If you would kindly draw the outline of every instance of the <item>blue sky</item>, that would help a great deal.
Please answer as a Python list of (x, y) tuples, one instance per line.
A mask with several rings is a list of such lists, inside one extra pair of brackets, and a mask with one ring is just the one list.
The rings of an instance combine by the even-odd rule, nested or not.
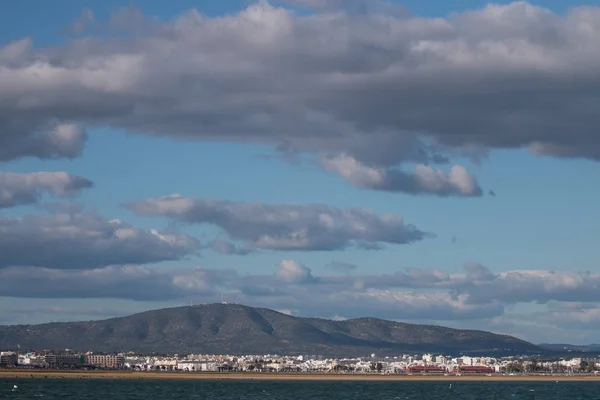
[[(287, 5), (234, 1), (139, 2), (135, 7), (159, 25), (129, 37), (98, 38), (100, 44), (77, 47), (77, 40), (99, 34), (92, 28), (73, 36), (64, 32), (88, 8), (94, 15), (91, 25), (105, 22), (128, 1), (55, 1), (51, 8), (28, 0), (4, 3), (0, 21), (0, 48), (31, 35), (34, 48), (9, 59), (0, 55), (0, 82), (15, 84), (0, 99), (15, 109), (0, 115), (0, 146), (12, 146), (14, 137), (33, 137), (52, 123), (75, 123), (89, 134), (82, 151), (74, 157), (60, 153), (52, 159), (15, 145), (16, 156), (0, 156), (0, 173), (26, 175), (41, 171), (61, 171), (93, 181), (93, 187), (77, 189), (72, 197), (53, 196), (46, 183), (16, 189), (0, 177), (0, 189), (34, 191), (40, 197), (2, 208), (0, 196), (0, 216), (5, 222), (45, 213), (42, 208), (49, 203), (77, 202), (102, 221), (119, 220), (146, 233), (152, 228), (200, 240), (196, 249), (171, 248), (156, 258), (132, 255), (148, 242), (133, 245), (121, 262), (92, 266), (62, 250), (44, 255), (37, 265), (14, 256), (0, 271), (24, 284), (42, 268), (53, 282), (81, 280), (100, 294), (39, 297), (16, 292), (0, 299), (0, 308), (7, 316), (1, 323), (23, 323), (25, 310), (37, 321), (110, 316), (170, 305), (219, 301), (222, 293), (249, 304), (270, 307), (303, 316), (352, 317), (368, 314), (386, 318), (494, 330), (536, 341), (543, 330), (544, 341), (592, 342), (600, 319), (600, 307), (594, 294), (598, 259), (595, 242), (598, 235), (600, 194), (594, 181), (600, 170), (600, 146), (595, 129), (597, 105), (582, 103), (599, 91), (592, 72), (597, 61), (589, 51), (599, 45), (579, 32), (588, 52), (558, 41), (541, 41), (535, 32), (572, 32), (579, 20), (567, 16), (566, 1), (532, 1), (526, 5), (500, 1), (505, 14), (485, 12), (486, 1), (403, 1), (414, 17), (396, 17), (394, 29), (440, 18), (454, 25), (454, 31), (441, 35), (430, 27), (413, 27), (409, 44), (397, 33), (382, 35), (375, 25), (379, 14), (324, 23), (322, 19), (345, 10), (310, 10), (275, 18), (275, 10)], [(271, 206), (293, 204), (303, 213), (315, 203), (341, 210), (363, 207), (378, 215), (394, 214), (431, 236), (409, 244), (397, 243), (401, 231), (381, 233), (380, 250), (369, 250), (355, 244), (364, 238), (361, 233), (334, 232), (320, 243), (281, 250), (260, 244), (266, 220), (247, 227), (242, 205), (253, 202)], [(403, 65), (392, 53), (404, 45), (407, 53), (429, 40), (440, 40), (424, 84), (418, 75), (392, 77), (376, 69), (345, 75), (344, 64), (369, 46), (380, 46), (392, 64)], [(131, 266), (161, 273), (146, 291), (158, 290), (181, 276), (200, 285), (183, 289), (180, 296), (136, 296), (104, 294), (121, 278), (122, 269)], [(156, 68), (129, 64), (77, 82), (55, 75), (42, 85), (43, 71), (20, 82), (34, 64), (67, 65), (73, 78), (90, 72), (85, 66), (129, 52), (156, 63)], [(174, 194), (199, 201), (206, 198), (234, 202), (231, 215), (212, 217), (225, 207), (179, 214), (163, 213), (159, 197)], [(192, 10), (196, 9), (215, 25), (201, 32), (203, 22), (183, 26), (172, 44), (171, 59), (151, 58), (166, 25)], [(325, 37), (356, 37), (319, 64), (317, 49), (294, 47), (306, 35), (299, 18)], [(237, 35), (234, 26), (214, 23), (226, 13), (235, 21), (249, 7), (268, 7), (257, 17), (269, 29), (282, 29), (270, 37), (264, 30)], [(448, 173), (452, 164), (464, 167), (474, 182), (467, 190), (446, 175), (434, 185), (409, 171), (424, 163)], [(513, 298), (490, 293), (490, 304), (477, 308), (471, 300), (482, 294), (468, 287), (489, 288), (492, 283), (464, 273), (464, 263), (481, 263), (494, 277), (493, 290), (516, 293)], [(407, 269), (447, 274), (443, 283), (410, 276), (411, 284), (356, 286)], [(271, 285), (284, 293), (278, 296), (253, 296), (241, 286), (245, 278), (259, 286)], [(221, 254), (210, 247), (215, 237), (251, 250), (249, 254)], [(143, 97), (161, 99), (163, 95), (173, 98), (173, 115), (167, 102), (145, 119), (132, 111), (153, 106)], [(188, 275), (199, 266), (210, 271), (233, 271), (241, 277), (234, 281)], [(578, 12), (600, 26), (600, 1), (582, 1)], [(89, 270), (118, 269), (112, 280), (90, 282)], [(483, 76), (479, 90), (486, 95), (482, 103), (473, 100), (470, 74)], [(301, 162), (290, 161), (276, 146), (290, 142), (303, 158)], [(364, 307), (341, 306), (338, 297), (378, 299)], [(557, 61), (556, 54), (579, 59), (584, 67), (570, 71)], [(172, 83), (184, 78), (203, 89), (177, 92)], [(46, 226), (31, 225), (43, 248), (57, 238), (43, 238)], [(469, 66), (455, 60), (459, 41), (473, 61)], [(521, 74), (530, 71), (542, 76), (524, 91)], [(284, 53), (287, 58), (303, 53), (291, 70), (273, 54)], [(94, 78), (120, 83), (113, 92), (101, 90)], [(414, 147), (430, 153), (426, 161), (402, 153)], [(340, 70), (339, 75), (310, 74), (326, 64)], [(325, 306), (307, 304), (300, 294), (313, 292)], [(507, 52), (483, 52), (491, 43), (506, 46)], [(352, 270), (331, 269), (332, 261), (356, 266)], [(235, 55), (220, 71), (210, 63)], [(153, 215), (140, 210), (143, 200), (152, 201)], [(28, 108), (20, 102), (38, 97), (41, 105)], [(519, 37), (532, 48), (522, 53), (514, 36)], [(449, 157), (449, 163), (435, 163), (433, 152)], [(514, 271), (538, 271), (531, 276), (515, 278)], [(366, 53), (360, 60), (376, 60), (381, 53)], [(372, 137), (359, 148), (352, 144), (360, 137)], [(543, 155), (529, 149), (543, 141)], [(405, 299), (407, 293), (423, 295), (423, 300)], [(312, 229), (298, 220), (292, 229)], [(240, 84), (246, 73), (258, 80)], [(475, 143), (479, 157), (467, 157)], [(298, 104), (313, 113), (296, 113)], [(548, 277), (539, 272), (557, 271), (560, 275)], [(431, 59), (418, 57), (413, 62), (426, 64)], [(90, 246), (102, 260), (98, 243)], [(323, 277), (338, 282), (327, 288)], [(448, 300), (448, 308), (430, 305)], [(470, 20), (464, 10), (478, 10)], [(273, 104), (265, 92), (279, 96)], [(299, 24), (290, 34), (284, 27)], [(537, 102), (546, 95), (553, 103)], [(343, 246), (329, 244), (347, 238)], [(421, 140), (434, 142), (433, 151)], [(381, 79), (392, 79), (383, 89)], [(380, 229), (380, 221), (367, 229)]]

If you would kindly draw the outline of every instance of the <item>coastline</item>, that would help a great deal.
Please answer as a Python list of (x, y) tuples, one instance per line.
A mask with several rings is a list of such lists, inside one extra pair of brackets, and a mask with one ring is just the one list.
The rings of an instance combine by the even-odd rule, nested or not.
[(128, 371), (68, 371), (46, 370), (0, 370), (0, 379), (114, 379), (137, 380), (276, 380), (299, 381), (368, 381), (376, 382), (397, 381), (480, 381), (490, 382), (495, 381), (499, 382), (510, 381), (581, 381), (600, 382), (600, 376), (584, 375), (473, 375), (450, 376), (438, 375), (411, 375), (393, 374), (389, 375), (369, 374), (338, 374), (316, 373), (243, 373), (237, 372), (229, 373), (207, 372), (150, 372)]

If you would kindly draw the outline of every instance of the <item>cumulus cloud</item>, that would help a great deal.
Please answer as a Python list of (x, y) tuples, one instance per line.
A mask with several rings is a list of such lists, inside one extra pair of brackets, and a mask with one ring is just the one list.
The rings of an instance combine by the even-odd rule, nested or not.
[(48, 172), (20, 173), (0, 172), (0, 209), (5, 208), (35, 203), (40, 200), (43, 193), (49, 193), (61, 197), (71, 196), (77, 194), (80, 190), (91, 187), (94, 183), (82, 177), (69, 174), (65, 172)]
[(337, 173), (352, 184), (362, 189), (368, 189), (415, 194), (426, 194), (442, 196), (481, 196), (483, 192), (472, 175), (463, 167), (459, 165), (454, 165), (447, 174), (441, 171), (425, 165), (419, 164), (413, 172), (407, 172), (395, 169), (387, 169), (368, 166), (347, 155), (340, 155), (324, 159), (323, 164), (326, 169)]
[(404, 244), (420, 241), (428, 235), (414, 226), (405, 224), (401, 217), (394, 215), (378, 215), (363, 209), (349, 209), (343, 210), (322, 204), (302, 205), (274, 205), (259, 203), (243, 203), (220, 200), (188, 198), (177, 194), (164, 197), (144, 200), (129, 204), (128, 208), (140, 215), (149, 216), (166, 216), (178, 221), (197, 224), (211, 224), (220, 227), (234, 240), (243, 241), (246, 249), (291, 250), (340, 250), (354, 245), (364, 247), (376, 246), (383, 243), (392, 244)]
[(112, 264), (138, 264), (180, 259), (194, 253), (200, 248), (197, 240), (185, 234), (138, 229), (119, 220), (106, 220), (95, 214), (83, 212), (60, 213), (32, 215), (19, 218), (0, 218), (0, 268), (15, 266), (32, 266), (61, 269), (91, 269)]
[(312, 272), (308, 267), (293, 260), (282, 260), (278, 266), (276, 273), (276, 277), (283, 282), (295, 284), (310, 283), (315, 281), (315, 277), (313, 276)]
[[(113, 16), (102, 36), (73, 39), (54, 47), (36, 48), (29, 37), (0, 47), (0, 161), (27, 156), (46, 158), (78, 156), (85, 140), (84, 126), (110, 126), (144, 134), (257, 143), (316, 154), (345, 154), (363, 165), (384, 171), (386, 185), (374, 185), (381, 190), (414, 190), (432, 194), (432, 186), (445, 193), (479, 193), (462, 168), (452, 176), (427, 170), (411, 173), (395, 173), (403, 163), (433, 164), (468, 153), (469, 149), (528, 148), (537, 155), (600, 159), (600, 142), (595, 132), (600, 112), (597, 99), (600, 86), (596, 72), (600, 66), (600, 8), (576, 7), (564, 16), (524, 2), (488, 6), (479, 10), (453, 14), (445, 18), (427, 18), (369, 10), (360, 13), (338, 10), (301, 14), (260, 1), (235, 14), (213, 18), (193, 10), (169, 21), (156, 21), (130, 8)], [(133, 35), (121, 35), (124, 28)], [(423, 185), (423, 176), (432, 178)]]

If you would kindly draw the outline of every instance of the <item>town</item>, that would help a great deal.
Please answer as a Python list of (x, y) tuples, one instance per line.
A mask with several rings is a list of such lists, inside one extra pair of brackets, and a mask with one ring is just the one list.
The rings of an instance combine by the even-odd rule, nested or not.
[(69, 370), (81, 369), (88, 370), (94, 369), (166, 372), (241, 372), (264, 373), (324, 373), (347, 374), (439, 374), (445, 375), (494, 374), (599, 374), (600, 358), (586, 358), (578, 357), (567, 359), (563, 358), (551, 359), (524, 357), (505, 357), (501, 358), (464, 356), (456, 357), (429, 354), (380, 357), (374, 354), (358, 358), (326, 358), (316, 355), (281, 356), (277, 355), (210, 355), (192, 354), (184, 356), (174, 355), (146, 355), (130, 353), (108, 354), (87, 352), (83, 353), (67, 350), (59, 352), (51, 351), (33, 351), (20, 353), (13, 351), (0, 351), (0, 369), (46, 369)]

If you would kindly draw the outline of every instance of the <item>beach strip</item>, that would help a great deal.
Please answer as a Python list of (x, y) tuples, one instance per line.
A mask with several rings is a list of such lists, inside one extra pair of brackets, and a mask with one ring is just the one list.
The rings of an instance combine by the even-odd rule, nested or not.
[(396, 374), (338, 374), (316, 373), (249, 373), (171, 372), (110, 371), (68, 371), (46, 370), (0, 370), (0, 379), (85, 379), (117, 379), (140, 380), (250, 380), (327, 381), (457, 381), (591, 381), (600, 382), (600, 376), (588, 375), (505, 375), (501, 374), (481, 375), (418, 375)]

